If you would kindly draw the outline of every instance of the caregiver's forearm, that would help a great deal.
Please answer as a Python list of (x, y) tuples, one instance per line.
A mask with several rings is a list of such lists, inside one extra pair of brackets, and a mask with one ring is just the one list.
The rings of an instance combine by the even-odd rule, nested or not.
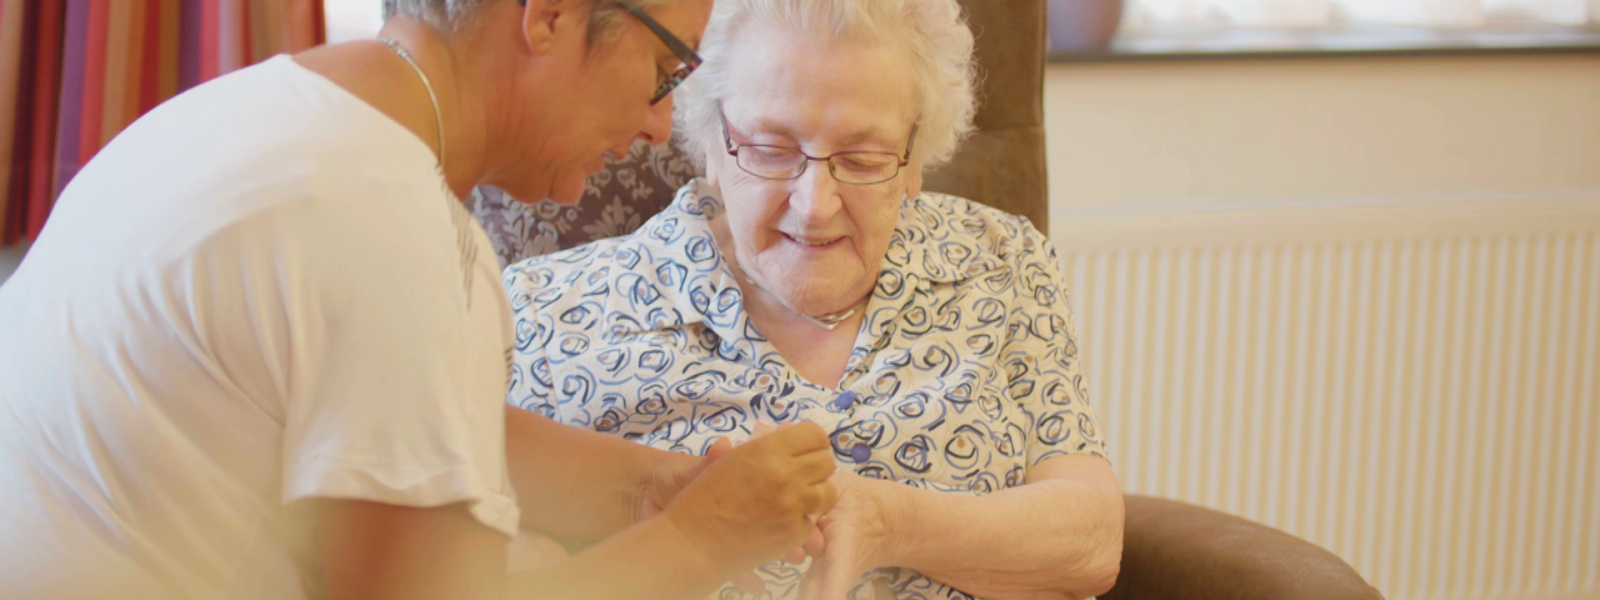
[(637, 517), (638, 505), (651, 472), (661, 460), (690, 459), (623, 440), (565, 425), (508, 405), (506, 409), (506, 446), (511, 480), (517, 494), (522, 526), (559, 537), (592, 540), (604, 538), (631, 525)]
[(505, 596), (507, 600), (632, 600), (642, 598), (670, 600), (687, 600), (706, 597), (731, 578), (729, 573), (694, 548), (692, 542), (665, 517), (658, 516), (641, 522), (565, 561), (556, 566), (512, 575), (508, 583)]
[(1107, 462), (1093, 456), (1054, 457), (1030, 470), (1029, 484), (980, 496), (941, 493), (900, 486), (901, 501), (891, 518), (891, 538), (885, 557), (891, 565), (916, 569), (929, 577), (976, 596), (1000, 600), (1019, 598), (1082, 598), (1105, 592), (1115, 581), (1120, 561), (1123, 523), (1123, 499)]

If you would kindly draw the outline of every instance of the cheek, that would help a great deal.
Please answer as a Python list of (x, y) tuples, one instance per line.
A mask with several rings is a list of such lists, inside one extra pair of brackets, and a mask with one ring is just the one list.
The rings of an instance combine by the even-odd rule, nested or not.
[(860, 214), (855, 224), (863, 242), (862, 251), (870, 256), (863, 257), (870, 260), (885, 252), (898, 222), (900, 201), (897, 196), (893, 199), (875, 199), (872, 208)]
[(778, 235), (773, 229), (781, 218), (786, 202), (786, 197), (781, 190), (776, 190), (764, 185), (738, 181), (729, 181), (729, 186), (723, 188), (729, 222), (735, 234), (743, 244), (759, 251), (770, 245)]

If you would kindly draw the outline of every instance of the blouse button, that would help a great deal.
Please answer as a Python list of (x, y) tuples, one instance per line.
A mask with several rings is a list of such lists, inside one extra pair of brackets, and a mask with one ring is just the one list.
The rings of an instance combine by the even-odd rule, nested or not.
[(834, 402), (835, 407), (840, 411), (848, 410), (853, 407), (857, 396), (851, 391), (848, 390), (841, 393)]
[(851, 458), (858, 464), (867, 462), (871, 456), (871, 447), (864, 443), (858, 443), (851, 448)]

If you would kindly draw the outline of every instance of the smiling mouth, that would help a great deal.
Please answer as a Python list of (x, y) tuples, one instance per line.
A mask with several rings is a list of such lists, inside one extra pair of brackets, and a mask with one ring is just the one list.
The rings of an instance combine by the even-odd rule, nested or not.
[(822, 248), (831, 246), (839, 242), (844, 237), (822, 238), (801, 238), (785, 233), (785, 237), (790, 241), (798, 245), (809, 248)]

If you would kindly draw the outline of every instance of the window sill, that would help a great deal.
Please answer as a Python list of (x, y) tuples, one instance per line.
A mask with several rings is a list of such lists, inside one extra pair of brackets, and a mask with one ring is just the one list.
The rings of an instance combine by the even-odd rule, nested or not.
[(1122, 35), (1106, 51), (1050, 51), (1047, 60), (1056, 63), (1274, 58), (1322, 58), (1386, 56), (1568, 53), (1600, 53), (1600, 27), (1551, 27), (1537, 28), (1469, 29), (1444, 29), (1409, 27), (1366, 27), (1342, 29), (1244, 29), (1168, 32), (1143, 32)]

